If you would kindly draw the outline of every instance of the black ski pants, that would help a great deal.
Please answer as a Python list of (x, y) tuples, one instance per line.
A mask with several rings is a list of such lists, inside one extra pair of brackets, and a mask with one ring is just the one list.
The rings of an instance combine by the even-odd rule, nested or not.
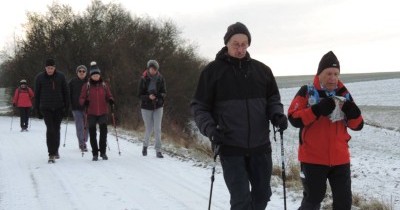
[(48, 150), (49, 156), (54, 156), (58, 154), (59, 147), (60, 143), (60, 128), (63, 117), (63, 109), (57, 109), (53, 110), (41, 110), (43, 117), (45, 123), (47, 128), (46, 133), (46, 139)]
[(352, 202), (351, 182), (350, 165), (351, 164), (347, 164), (335, 166), (330, 166), (311, 164), (305, 163), (301, 163), (301, 178), (303, 186), (303, 199), (299, 210), (320, 210), (320, 205), (325, 196), (327, 185), (326, 187), (326, 182), (328, 179), (332, 192), (333, 202), (332, 206), (334, 210), (350, 210)]
[[(93, 156), (98, 156), (98, 152), (100, 151), (100, 154), (106, 154), (107, 140), (107, 132), (108, 132), (107, 128), (107, 124), (108, 118), (107, 120), (107, 115), (93, 116), (95, 115), (88, 115), (88, 119), (90, 140), (92, 151)], [(99, 125), (100, 132), (99, 145), (98, 145), (97, 141), (97, 133), (96, 128), (97, 122)]]
[(268, 153), (245, 156), (226, 156), (220, 155), (221, 163), (225, 182), (230, 193), (230, 200), (231, 210), (264, 210), (272, 194), (270, 184), (272, 169), (272, 161), (271, 154), (269, 151)]
[(29, 118), (30, 107), (19, 107), (20, 115), (20, 125), (22, 129), (24, 129), (28, 128)]

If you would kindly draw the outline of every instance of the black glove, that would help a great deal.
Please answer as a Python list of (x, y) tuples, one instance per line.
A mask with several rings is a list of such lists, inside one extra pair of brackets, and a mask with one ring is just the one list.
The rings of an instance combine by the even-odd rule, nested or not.
[(212, 144), (214, 144), (218, 145), (222, 144), (224, 137), (224, 135), (221, 129), (217, 128), (212, 132), (212, 133), (210, 137), (210, 140)]
[(84, 104), (87, 108), (89, 105), (89, 100), (85, 100)]
[(317, 104), (311, 106), (312, 111), (318, 118), (320, 115), (327, 116), (332, 113), (332, 112), (335, 108), (335, 103), (333, 99), (329, 97), (330, 98), (325, 98), (323, 99)]
[(11, 105), (14, 107), (16, 107), (16, 104), (14, 103)]
[(273, 116), (272, 123), (274, 126), (279, 128), (278, 131), (282, 132), (288, 128), (288, 120), (286, 116), (282, 113), (278, 113)]
[(64, 116), (63, 114), (64, 117), (68, 117), (69, 113), (69, 109), (67, 108), (66, 107), (63, 111)]
[(349, 119), (355, 119), (361, 115), (361, 112), (357, 105), (353, 102), (347, 101), (343, 104), (342, 109), (342, 110), (345, 114), (348, 120)]
[(109, 99), (108, 102), (111, 107), (113, 107), (114, 103), (114, 100), (113, 99)]
[(36, 112), (38, 119), (43, 119), (43, 116), (40, 110), (37, 110)]

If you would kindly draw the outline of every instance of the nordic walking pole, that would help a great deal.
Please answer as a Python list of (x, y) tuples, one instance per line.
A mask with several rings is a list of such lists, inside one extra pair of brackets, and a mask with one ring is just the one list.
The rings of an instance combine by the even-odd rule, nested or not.
[(120, 150), (118, 138), (116, 126), (115, 117), (114, 110), (114, 106), (111, 107), (112, 111), (112, 114), (111, 112), (112, 116), (112, 119), (115, 132), (116, 139), (118, 147), (119, 155), (121, 155), (121, 151)]
[(67, 115), (66, 121), (66, 125), (64, 138), (64, 142), (63, 147), (65, 147), (66, 143), (67, 127), (68, 125), (68, 117)]
[(212, 193), (213, 189), (213, 185), (215, 178), (214, 176), (215, 172), (216, 163), (216, 159), (219, 154), (219, 151), (220, 145), (216, 144), (214, 150), (214, 161), (212, 170), (211, 181), (210, 193), (209, 200), (208, 210), (212, 209), (211, 208)]
[[(84, 131), (83, 135), (85, 136), (83, 136), (84, 140), (84, 144), (86, 145), (87, 139), (87, 106), (85, 106), (84, 120)], [(81, 149), (82, 154), (82, 158), (84, 155), (84, 149)]]
[[(283, 186), (284, 202), (284, 210), (288, 209), (287, 208), (286, 201), (286, 181), (285, 164), (284, 148), (283, 139), (283, 131), (277, 130), (280, 132), (281, 142), (281, 153), (282, 169), (281, 167), (282, 173)], [(274, 135), (274, 139), (276, 142), (276, 132), (277, 132), (273, 126)]]
[(12, 114), (11, 123), (10, 130), (11, 132), (12, 128), (13, 123), (14, 113), (12, 113)]

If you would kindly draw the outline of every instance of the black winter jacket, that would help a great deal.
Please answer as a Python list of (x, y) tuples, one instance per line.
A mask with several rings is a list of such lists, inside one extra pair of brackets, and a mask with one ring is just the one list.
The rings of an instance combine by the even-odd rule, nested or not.
[(272, 118), (274, 114), (283, 113), (283, 106), (280, 100), (280, 94), (274, 77), (270, 68), (264, 64), (256, 60), (252, 59), (248, 53), (245, 58), (241, 59), (233, 58), (227, 54), (227, 49), (225, 46), (217, 55), (215, 60), (208, 64), (201, 73), (196, 91), (193, 99), (191, 103), (191, 110), (196, 124), (202, 134), (210, 138), (213, 134), (218, 126), (223, 135), (221, 150), (221, 154), (230, 155), (237, 155), (261, 153), (270, 150), (269, 129), (269, 122)]
[(84, 110), (84, 106), (80, 105), (79, 101), (80, 93), (81, 95), (82, 86), (87, 83), (87, 79), (86, 78), (82, 80), (80, 78), (76, 77), (70, 80), (68, 84), (69, 90), (69, 94), (71, 105), (71, 109), (74, 110)]
[(164, 77), (158, 72), (157, 71), (156, 92), (152, 94), (156, 94), (157, 99), (153, 101), (149, 98), (150, 93), (148, 92), (148, 88), (150, 81), (150, 77), (146, 74), (148, 74), (147, 70), (145, 70), (142, 75), (139, 83), (138, 94), (141, 100), (141, 108), (143, 109), (150, 110), (154, 110), (164, 106), (164, 102), (166, 95), (166, 86)]
[(37, 75), (35, 81), (35, 108), (42, 110), (52, 110), (52, 111), (61, 109), (68, 110), (69, 106), (69, 96), (67, 84), (66, 79), (63, 73), (59, 72), (56, 70), (53, 75), (49, 76), (46, 72), (42, 72)]

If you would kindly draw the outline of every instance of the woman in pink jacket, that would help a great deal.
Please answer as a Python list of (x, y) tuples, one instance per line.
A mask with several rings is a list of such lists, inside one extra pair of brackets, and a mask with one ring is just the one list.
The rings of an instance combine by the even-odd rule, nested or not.
[[(100, 75), (100, 70), (97, 66), (96, 62), (92, 61), (90, 68), (90, 78), (87, 84), (84, 84), (82, 87), (81, 93), (79, 101), (81, 105), (85, 105), (87, 114), (87, 121), (89, 129), (90, 142), (92, 150), (93, 157), (92, 161), (97, 161), (99, 153), (100, 151), (100, 157), (104, 160), (108, 160), (108, 156), (106, 155), (107, 137), (107, 115), (109, 111), (108, 106), (109, 104), (113, 108), (114, 102), (109, 86), (102, 79)], [(99, 146), (97, 143), (97, 137), (96, 126), (97, 122), (99, 125), (100, 133), (99, 142)]]
[(27, 85), (27, 81), (23, 78), (20, 82), (20, 86), (15, 90), (13, 99), (12, 104), (13, 102), (13, 107), (17, 107), (19, 109), (20, 115), (20, 120), (21, 132), (23, 131), (27, 131), (29, 120), (29, 112), (32, 106), (32, 101), (34, 97), (34, 93), (32, 89)]

